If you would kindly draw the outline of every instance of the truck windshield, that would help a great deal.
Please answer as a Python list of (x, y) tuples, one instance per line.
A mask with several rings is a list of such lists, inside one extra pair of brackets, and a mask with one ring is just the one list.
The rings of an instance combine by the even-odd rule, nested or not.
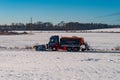
[(54, 39), (50, 39), (50, 43), (54, 43), (56, 41)]
[(58, 45), (59, 41), (59, 36), (53, 36), (51, 37), (49, 42), (52, 43), (57, 43)]

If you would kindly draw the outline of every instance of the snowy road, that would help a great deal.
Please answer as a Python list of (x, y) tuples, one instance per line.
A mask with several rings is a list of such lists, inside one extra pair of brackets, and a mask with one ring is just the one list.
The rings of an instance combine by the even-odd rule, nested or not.
[(72, 53), (66, 52), (44, 52), (26, 51), (18, 51), (20, 52), (14, 51), (1, 51), (0, 54), (0, 80), (119, 80), (120, 78), (120, 54), (116, 53), (109, 53), (105, 54), (101, 53), (85, 53), (79, 52), (81, 53), (76, 52)]

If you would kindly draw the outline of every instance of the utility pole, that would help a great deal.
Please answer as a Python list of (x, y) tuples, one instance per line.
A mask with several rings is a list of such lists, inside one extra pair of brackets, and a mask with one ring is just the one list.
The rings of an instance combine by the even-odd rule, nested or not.
[(32, 16), (30, 19), (30, 23), (32, 24)]
[(32, 33), (32, 16), (30, 19), (30, 25), (31, 35)]

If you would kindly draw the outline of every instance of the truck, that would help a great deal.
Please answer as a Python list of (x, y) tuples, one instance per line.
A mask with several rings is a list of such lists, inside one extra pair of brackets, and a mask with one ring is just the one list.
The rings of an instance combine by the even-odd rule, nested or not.
[(72, 52), (70, 51), (77, 51), (75, 52), (82, 51), (89, 50), (89, 47), (87, 43), (85, 43), (84, 38), (80, 37), (73, 36), (71, 37), (60, 37), (57, 35), (53, 35), (55, 36), (51, 36), (49, 40), (48, 44), (44, 45), (39, 45), (35, 46), (35, 49), (38, 51), (44, 50), (42, 51), (46, 50), (51, 51), (60, 51), (60, 50)]

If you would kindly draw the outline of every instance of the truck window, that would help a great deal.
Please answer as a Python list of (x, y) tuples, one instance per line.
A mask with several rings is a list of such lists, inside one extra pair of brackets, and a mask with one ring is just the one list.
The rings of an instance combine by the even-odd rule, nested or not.
[(54, 39), (50, 39), (50, 43), (54, 43), (55, 42)]

